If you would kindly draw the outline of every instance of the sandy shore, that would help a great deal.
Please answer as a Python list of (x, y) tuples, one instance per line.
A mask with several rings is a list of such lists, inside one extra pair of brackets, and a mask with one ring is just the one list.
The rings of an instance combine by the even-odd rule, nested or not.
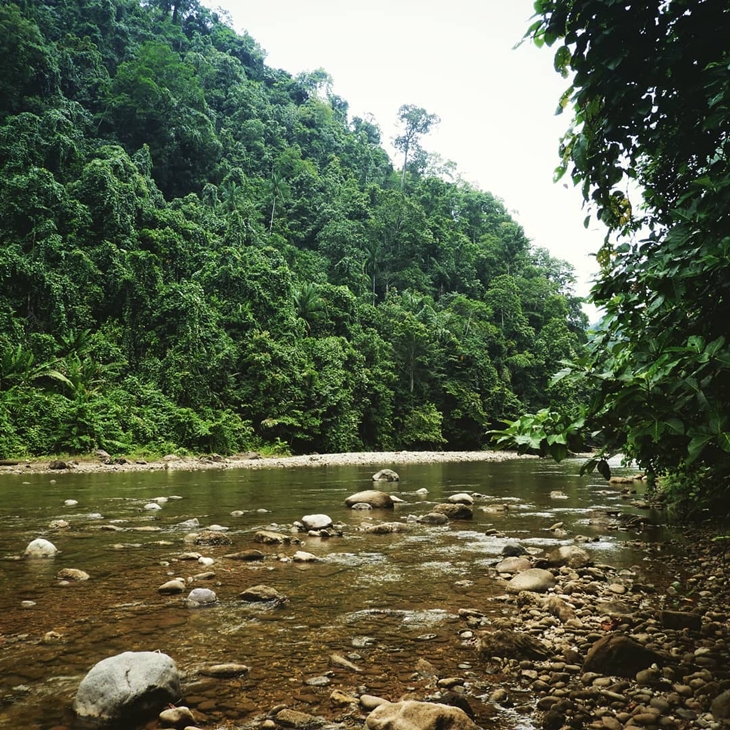
[(0, 466), (0, 474), (20, 474), (71, 471), (84, 473), (118, 471), (193, 470), (218, 469), (254, 469), (365, 465), (382, 468), (403, 464), (460, 462), (492, 462), (531, 457), (520, 456), (514, 453), (498, 451), (398, 451), (394, 452), (362, 452), (331, 454), (315, 454), (284, 457), (262, 457), (255, 453), (232, 456), (227, 458), (203, 456), (198, 458), (188, 457), (167, 456), (158, 461), (114, 459), (107, 463), (95, 458), (57, 460), (39, 459), (22, 460), (17, 463)]

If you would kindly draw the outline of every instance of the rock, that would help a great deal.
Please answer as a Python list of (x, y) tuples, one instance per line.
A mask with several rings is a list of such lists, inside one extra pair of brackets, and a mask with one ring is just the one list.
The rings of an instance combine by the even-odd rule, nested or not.
[(285, 534), (266, 530), (262, 530), (256, 532), (253, 538), (254, 542), (273, 545), (290, 544), (292, 541), (292, 537)]
[(720, 721), (724, 721), (726, 725), (730, 723), (730, 690), (726, 690), (714, 699), (711, 705), (711, 711), (715, 720)]
[(170, 595), (182, 593), (186, 587), (185, 581), (181, 578), (176, 578), (161, 585), (157, 590), (158, 593), (165, 595)]
[(431, 512), (425, 515), (418, 517), (418, 522), (424, 524), (436, 525), (440, 525), (447, 524), (449, 520), (448, 516), (442, 513)]
[(668, 629), (679, 630), (687, 629), (691, 630), (698, 631), (702, 628), (702, 620), (700, 615), (695, 613), (678, 611), (663, 610), (660, 614), (660, 620), (663, 627)]
[(551, 491), (549, 495), (551, 499), (557, 499), (561, 500), (564, 499), (568, 499), (568, 494), (567, 496), (564, 492), (557, 490), (553, 490), (555, 491)]
[(394, 504), (390, 495), (384, 492), (376, 490), (365, 490), (352, 495), (345, 500), (345, 505), (351, 507), (356, 504), (367, 504), (374, 508), (392, 508)]
[(182, 561), (198, 561), (202, 555), (197, 552), (185, 552), (179, 555), (178, 559)]
[(329, 698), (331, 703), (337, 706), (346, 706), (354, 704), (358, 702), (357, 698), (344, 692), (340, 690), (333, 690)]
[(111, 455), (103, 449), (99, 448), (94, 451), (94, 455), (103, 462), (109, 461), (111, 459)]
[(548, 560), (551, 565), (560, 566), (566, 565), (569, 567), (576, 569), (589, 566), (592, 562), (590, 555), (583, 549), (574, 545), (562, 545), (548, 555)]
[(53, 530), (58, 529), (68, 529), (70, 525), (66, 520), (60, 519), (56, 519), (58, 520), (53, 520), (49, 523), (48, 528)]
[(389, 704), (389, 701), (383, 698), (368, 694), (364, 694), (359, 697), (359, 702), (362, 708), (366, 710), (371, 711), (384, 704)]
[(643, 646), (626, 635), (618, 633), (613, 633), (605, 636), (595, 642), (588, 652), (583, 667), (584, 672), (592, 671), (605, 675), (614, 675), (629, 678), (634, 678), (638, 672), (649, 667), (654, 663), (663, 664), (662, 657), (655, 652)]
[(233, 544), (231, 540), (224, 532), (209, 530), (203, 530), (198, 533), (193, 540), (194, 544), (199, 545), (228, 545)]
[(498, 630), (485, 633), (476, 639), (475, 646), (478, 654), (483, 658), (499, 657), (522, 660), (527, 659), (546, 659), (550, 654), (549, 650), (544, 643), (526, 632), (506, 630)]
[(501, 552), (503, 556), (508, 557), (517, 557), (527, 555), (528, 553), (527, 549), (522, 546), (518, 544), (513, 544), (511, 543), (504, 546)]
[(190, 608), (196, 608), (214, 605), (217, 601), (217, 597), (214, 591), (206, 588), (194, 588), (188, 595), (185, 600), (186, 606)]
[(507, 586), (508, 592), (515, 593), (522, 591), (531, 591), (539, 593), (543, 593), (553, 588), (556, 583), (555, 578), (550, 571), (537, 568), (532, 568), (516, 575), (510, 580)]
[(51, 470), (62, 470), (71, 469), (73, 465), (69, 462), (61, 460), (54, 460), (49, 463), (48, 468)]
[(399, 475), (394, 471), (390, 469), (382, 469), (376, 473), (372, 476), (372, 480), (375, 481), (398, 482), (400, 479)]
[(332, 519), (328, 516), (324, 514), (314, 514), (312, 515), (306, 515), (302, 517), (301, 522), (307, 530), (316, 530), (327, 529), (333, 525)]
[(287, 728), (296, 728), (297, 730), (305, 728), (309, 728), (320, 725), (321, 721), (309, 714), (286, 708), (281, 710), (275, 715), (275, 719), (278, 724)]
[(456, 504), (464, 504), (469, 506), (473, 505), (474, 501), (473, 497), (466, 493), (456, 493), (458, 494), (450, 495), (448, 498), (449, 503)]
[(159, 714), (159, 719), (161, 724), (166, 727), (184, 728), (191, 725), (195, 720), (193, 714), (189, 708), (184, 706), (179, 706), (166, 709)]
[(432, 508), (432, 512), (444, 514), (451, 519), (473, 519), (473, 510), (468, 505), (460, 504), (443, 503), (436, 505)]
[(407, 524), (398, 522), (386, 522), (372, 525), (366, 525), (361, 528), (362, 531), (371, 534), (385, 534), (400, 533), (409, 531), (409, 527)]
[(462, 709), (444, 704), (408, 700), (401, 702), (383, 704), (373, 710), (366, 719), (366, 725), (369, 730), (477, 730), (477, 726)]
[(144, 505), (143, 509), (150, 511), (154, 511), (161, 510), (162, 508), (160, 504), (156, 502), (151, 502)]
[(105, 659), (96, 664), (82, 680), (73, 703), (73, 709), (80, 718), (105, 722), (126, 720), (159, 712), (166, 704), (178, 701), (181, 694), (179, 677), (175, 663), (168, 655), (155, 652), (127, 652)]
[(293, 562), (318, 562), (320, 559), (313, 554), (305, 551), (296, 551), (292, 557)]
[(192, 518), (176, 524), (175, 527), (181, 529), (198, 529), (200, 526), (200, 521), (196, 518)]
[(76, 581), (80, 582), (90, 580), (90, 575), (84, 571), (72, 568), (64, 568), (56, 574), (57, 579), (68, 581)]
[(24, 557), (29, 558), (50, 558), (55, 556), (59, 552), (55, 545), (49, 541), (42, 538), (37, 538), (29, 543), (24, 552)]
[(73, 499), (68, 499), (64, 501), (64, 505), (68, 507), (76, 506), (78, 505), (78, 501)]
[(542, 607), (551, 614), (557, 617), (562, 623), (575, 619), (576, 615), (574, 609), (563, 600), (557, 596), (552, 595), (545, 599)]
[(329, 658), (331, 664), (360, 674), (363, 670), (359, 667), (341, 655), (337, 654), (331, 654)]
[(222, 557), (233, 560), (250, 561), (255, 561), (264, 560), (265, 554), (257, 549), (252, 549), (234, 553), (227, 554)]
[(519, 573), (530, 569), (533, 567), (531, 562), (529, 559), (522, 557), (507, 557), (498, 563), (495, 567), (496, 570), (501, 573)]
[(212, 677), (225, 678), (247, 675), (251, 668), (246, 665), (234, 663), (223, 663), (225, 664), (212, 665), (199, 669), (201, 675)]
[(239, 598), (244, 601), (251, 602), (270, 602), (283, 603), (287, 601), (287, 597), (282, 594), (274, 588), (264, 585), (257, 585), (247, 589), (239, 594)]

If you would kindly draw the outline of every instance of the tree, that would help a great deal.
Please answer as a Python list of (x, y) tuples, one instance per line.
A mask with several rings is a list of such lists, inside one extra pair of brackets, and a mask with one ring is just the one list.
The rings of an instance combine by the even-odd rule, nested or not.
[(403, 132), (394, 139), (395, 148), (403, 153), (403, 163), (401, 179), (401, 192), (405, 187), (406, 171), (409, 155), (420, 150), (419, 139), (430, 131), (432, 127), (440, 123), (438, 115), (430, 114), (423, 108), (412, 105), (401, 105), (398, 114), (398, 119)]
[(651, 473), (683, 475), (684, 497), (689, 494), (687, 483), (714, 483), (715, 496), (730, 496), (730, 340), (726, 334), (730, 310), (730, 221), (727, 192), (730, 188), (730, 79), (727, 40), (730, 30), (730, 6), (721, 0), (651, 0), (631, 4), (595, 0), (537, 0), (536, 19), (527, 34), (538, 45), (557, 45), (554, 66), (571, 82), (560, 103), (564, 109), (572, 106), (573, 120), (560, 145), (561, 161), (556, 178), (568, 173), (581, 189), (589, 211), (607, 226), (607, 237), (597, 257), (601, 268), (591, 299), (607, 312), (586, 359), (571, 366), (572, 377), (584, 377), (597, 389), (586, 414), (590, 427), (599, 429), (607, 453), (622, 451)]

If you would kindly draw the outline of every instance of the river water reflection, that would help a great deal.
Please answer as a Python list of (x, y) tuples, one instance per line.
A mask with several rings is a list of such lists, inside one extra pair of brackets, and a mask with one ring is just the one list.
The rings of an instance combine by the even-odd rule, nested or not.
[[(595, 510), (638, 512), (598, 477), (580, 477), (577, 459), (557, 465), (535, 459), (498, 462), (380, 465), (397, 469), (402, 481), (383, 487), (405, 501), (393, 510), (353, 511), (344, 506), (345, 497), (372, 486), (373, 467), (312, 467), (289, 469), (11, 475), (0, 476), (0, 581), (0, 728), (73, 728), (71, 702), (81, 677), (99, 660), (123, 651), (160, 650), (172, 656), (185, 676), (186, 702), (196, 711), (202, 727), (233, 728), (246, 726), (280, 704), (342, 722), (349, 709), (336, 708), (329, 700), (333, 690), (381, 695), (393, 701), (408, 692), (427, 694), (428, 677), (416, 674), (418, 659), (427, 659), (442, 676), (469, 676), (488, 687), (473, 652), (457, 633), (465, 627), (457, 612), (464, 607), (497, 614), (507, 609), (496, 598), (504, 588), (486, 574), (508, 541), (545, 547), (559, 542), (547, 527), (564, 521), (569, 543), (576, 534), (600, 538), (588, 546), (596, 561), (622, 567), (637, 565), (655, 581), (661, 566), (648, 562), (636, 541), (661, 539), (660, 531), (612, 531), (589, 523)], [(414, 524), (407, 533), (376, 535), (357, 530), (362, 523), (397, 520), (424, 514), (456, 492), (480, 493), (472, 519), (438, 527)], [(326, 539), (302, 537), (304, 545), (266, 547), (252, 542), (258, 529), (276, 529), (288, 533), (292, 522), (312, 513), (325, 513), (342, 526), (343, 536)], [(190, 584), (214, 589), (220, 601), (214, 608), (186, 609), (181, 598), (159, 595), (156, 588), (174, 576), (187, 577), (212, 569), (216, 576)], [(194, 518), (204, 527), (215, 524), (227, 527), (233, 545), (209, 547), (186, 546), (177, 523)], [(256, 584), (271, 586), (287, 596), (288, 602), (275, 610), (255, 609), (237, 599), (240, 592)], [(203, 664), (237, 662), (252, 667), (244, 678), (200, 681), (196, 672)], [(49, 538), (62, 552), (50, 560), (11, 560), (35, 537)], [(90, 581), (62, 586), (55, 576), (61, 568), (78, 568), (90, 574)], [(253, 548), (264, 550), (267, 559), (253, 563), (228, 560), (224, 554)], [(189, 548), (216, 559), (210, 569), (177, 558)], [(298, 563), (280, 560), (301, 548), (316, 555), (322, 562)], [(333, 654), (349, 657), (361, 672), (331, 664)], [(153, 512), (143, 508), (152, 498), (178, 496)], [(51, 531), (50, 521), (65, 519), (71, 528)], [(503, 514), (482, 509), (507, 504)], [(565, 499), (550, 498), (553, 490), (563, 491)], [(36, 602), (32, 608), (20, 607), (23, 600)]]

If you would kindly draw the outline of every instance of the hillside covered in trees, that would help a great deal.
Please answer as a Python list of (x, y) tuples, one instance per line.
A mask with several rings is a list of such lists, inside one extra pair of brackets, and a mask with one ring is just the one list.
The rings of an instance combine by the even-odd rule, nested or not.
[(333, 94), (324, 70), (293, 75), (266, 66), (264, 53), (250, 36), (237, 34), (223, 18), (192, 0), (21, 0), (0, 5), (0, 457), (104, 448), (118, 454), (142, 449), (232, 452), (263, 445), (303, 452), (419, 447), (479, 448), (487, 441), (486, 430), (522, 412), (560, 404), (562, 411), (579, 397), (565, 382), (549, 387), (550, 375), (582, 346), (585, 324), (568, 265), (534, 246), (497, 197), (444, 174), (420, 144), (435, 118), (416, 107), (402, 107), (401, 164), (391, 162), (374, 119), (349, 118), (347, 101)]

